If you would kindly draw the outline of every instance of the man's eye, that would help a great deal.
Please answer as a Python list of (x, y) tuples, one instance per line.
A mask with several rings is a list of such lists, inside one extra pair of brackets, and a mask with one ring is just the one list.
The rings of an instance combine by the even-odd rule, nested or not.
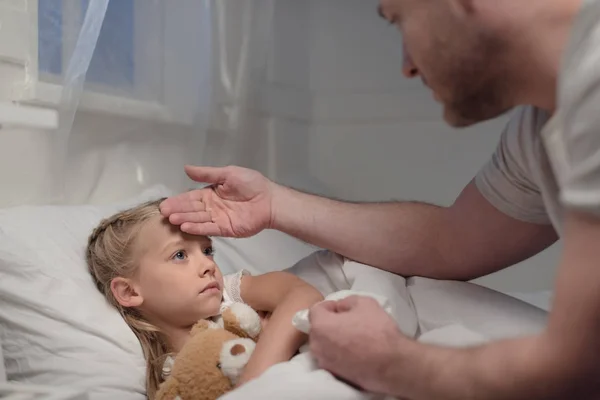
[(209, 256), (213, 256), (215, 253), (214, 247), (210, 246), (204, 249), (204, 255)]

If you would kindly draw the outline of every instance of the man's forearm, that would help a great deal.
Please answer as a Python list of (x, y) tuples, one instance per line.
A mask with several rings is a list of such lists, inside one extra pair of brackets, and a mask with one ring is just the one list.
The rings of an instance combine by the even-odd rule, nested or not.
[(595, 378), (591, 376), (586, 377), (575, 359), (557, 351), (550, 341), (540, 336), (500, 341), (470, 349), (454, 349), (427, 345), (414, 342), (410, 345), (400, 345), (385, 379), (389, 382), (390, 394), (416, 400), (463, 400), (467, 399), (496, 400), (519, 400), (542, 399), (546, 400), (574, 398), (583, 400), (595, 398), (590, 385)]
[[(319, 247), (328, 249), (360, 262), (406, 275), (416, 274), (417, 266), (440, 265), (443, 261), (439, 251), (438, 241), (440, 234), (441, 207), (416, 202), (360, 203), (351, 203), (334, 200), (299, 192), (285, 187), (277, 186), (274, 196), (272, 228), (279, 230)], [(418, 273), (422, 275), (428, 273), (421, 268)]]

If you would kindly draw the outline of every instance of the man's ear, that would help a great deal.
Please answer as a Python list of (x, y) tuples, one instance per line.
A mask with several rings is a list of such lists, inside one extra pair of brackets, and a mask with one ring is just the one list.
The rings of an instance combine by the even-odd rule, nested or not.
[(132, 307), (139, 307), (143, 302), (143, 298), (142, 296), (130, 280), (122, 277), (116, 277), (111, 282), (111, 290), (117, 302), (122, 306), (127, 308)]

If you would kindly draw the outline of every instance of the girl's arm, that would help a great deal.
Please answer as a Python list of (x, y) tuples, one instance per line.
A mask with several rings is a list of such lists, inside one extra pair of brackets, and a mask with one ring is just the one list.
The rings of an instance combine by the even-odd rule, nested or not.
[(259, 337), (256, 348), (245, 369), (238, 384), (238, 386), (258, 376), (271, 366), (277, 363), (289, 360), (306, 341), (307, 336), (295, 328), (292, 324), (292, 319), (296, 312), (310, 307), (323, 299), (321, 293), (312, 286), (294, 275), (286, 272), (273, 272), (256, 276), (243, 276), (240, 285), (240, 294), (243, 301), (256, 310), (271, 312), (270, 320)]

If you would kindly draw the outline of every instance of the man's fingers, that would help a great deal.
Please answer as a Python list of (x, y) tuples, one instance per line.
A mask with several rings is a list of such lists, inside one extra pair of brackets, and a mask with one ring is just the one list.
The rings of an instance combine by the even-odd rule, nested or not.
[(313, 306), (314, 309), (317, 309), (323, 312), (333, 313), (337, 312), (337, 302), (335, 301), (323, 301), (319, 303), (318, 303)]
[(205, 236), (222, 236), (221, 230), (217, 224), (211, 222), (203, 223), (198, 223), (184, 222), (180, 227), (181, 231), (189, 234)]
[(356, 295), (352, 295), (342, 299), (337, 302), (337, 312), (346, 312), (351, 310), (357, 307), (358, 304), (361, 299), (361, 297)]
[(169, 223), (176, 225), (180, 225), (187, 222), (192, 223), (201, 223), (212, 222), (212, 218), (209, 212), (202, 211), (198, 211), (196, 212), (192, 212), (174, 213), (169, 216)]
[(195, 190), (165, 199), (159, 206), (162, 215), (168, 218), (171, 214), (178, 213), (182, 213), (202, 211), (205, 210), (205, 205), (202, 200), (204, 195), (203, 190)]
[(341, 313), (349, 311), (357, 307), (362, 297), (354, 295), (353, 296), (349, 296), (340, 300), (334, 301), (329, 300), (318, 303), (313, 306), (310, 311), (309, 315), (309, 319), (314, 318), (318, 319), (323, 317), (326, 318), (330, 316), (335, 313)]
[(323, 318), (327, 318), (330, 314), (338, 312), (337, 311), (336, 301), (324, 301), (319, 303), (318, 303), (311, 307), (308, 317), (311, 324), (315, 321), (318, 321)]
[(198, 166), (186, 165), (184, 168), (187, 175), (193, 180), (197, 182), (213, 184), (219, 184), (224, 182), (227, 176), (227, 169), (223, 167), (210, 167)]

